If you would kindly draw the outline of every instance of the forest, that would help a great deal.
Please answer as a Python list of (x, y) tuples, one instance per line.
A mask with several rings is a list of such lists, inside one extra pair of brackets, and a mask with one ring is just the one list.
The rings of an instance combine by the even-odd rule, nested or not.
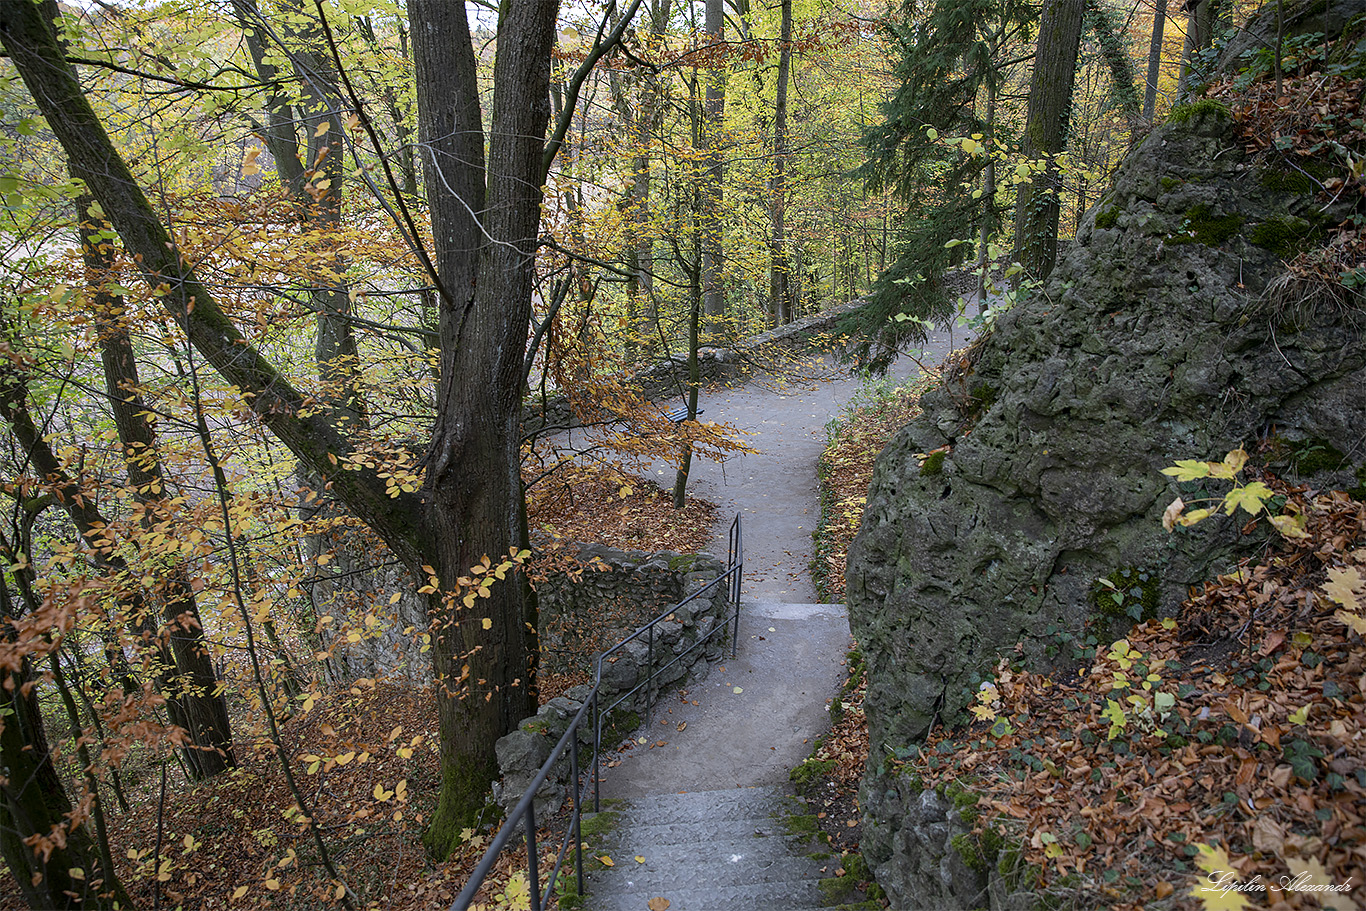
[[(1045, 279), (1134, 143), (1204, 86), (1224, 45), (1257, 4), (1205, 0), (575, 0), (11, 0), (0, 4), (0, 245), (0, 406), (8, 431), (0, 457), (0, 862), (0, 908), (434, 907), (453, 898), (489, 836), (495, 741), (575, 681), (539, 671), (535, 588), (551, 574), (585, 572), (567, 541), (586, 538), (646, 549), (696, 549), (713, 517), (687, 490), (692, 459), (721, 460), (747, 446), (738, 427), (697, 420), (701, 353), (855, 301), (842, 327), (852, 359), (875, 373), (946, 321), (980, 332)], [(1289, 40), (1254, 60), (1277, 85), (1326, 53), (1317, 43)], [(545, 415), (552, 397), (567, 398), (593, 459), (566, 458)], [(680, 375), (676, 400), (648, 402), (631, 377), (663, 363)], [(677, 469), (673, 489), (655, 489), (639, 472), (656, 459)], [(489, 907), (523, 907), (510, 889)]]

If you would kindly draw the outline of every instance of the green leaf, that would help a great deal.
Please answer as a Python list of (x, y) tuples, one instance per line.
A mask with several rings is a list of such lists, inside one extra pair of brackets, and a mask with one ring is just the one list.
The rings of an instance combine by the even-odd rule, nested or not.
[(1264, 483), (1257, 481), (1227, 492), (1224, 499), (1227, 511), (1231, 514), (1239, 507), (1251, 514), (1255, 514), (1261, 511), (1266, 501), (1272, 498), (1274, 494)]
[(1112, 723), (1106, 739), (1113, 740), (1121, 734), (1127, 725), (1127, 717), (1121, 705), (1114, 700), (1107, 700), (1107, 706), (1101, 715)]

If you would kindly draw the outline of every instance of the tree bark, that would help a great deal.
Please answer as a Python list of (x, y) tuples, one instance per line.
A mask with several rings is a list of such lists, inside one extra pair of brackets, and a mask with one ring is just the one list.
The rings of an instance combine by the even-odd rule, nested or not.
[(1225, 15), (1224, 5), (1216, 0), (1185, 0), (1185, 8), (1188, 14), (1188, 25), (1184, 50), (1184, 60), (1178, 86), (1178, 98), (1186, 98), (1193, 88), (1204, 83), (1208, 77), (1204, 70), (1200, 57), (1201, 52), (1212, 46), (1216, 26)]
[[(624, 121), (631, 146), (630, 182), (626, 195), (627, 280), (626, 285), (629, 333), (626, 348), (628, 366), (638, 364), (655, 349), (658, 313), (654, 298), (654, 239), (650, 228), (651, 170), (652, 162), (651, 143), (662, 122), (661, 84), (657, 73), (648, 66), (639, 66), (633, 82), (638, 89), (638, 101), (633, 106), (630, 96), (631, 81), (620, 80), (614, 71), (609, 74), (614, 106)], [(650, 49), (654, 50), (662, 39), (670, 16), (671, 0), (652, 0), (650, 23), (643, 36)]]
[[(91, 214), (89, 196), (77, 200), (82, 252), (97, 328), (106, 389), (135, 499), (143, 506), (141, 525), (148, 532), (160, 521), (174, 521), (166, 506), (165, 485), (156, 435), (147, 419), (148, 407), (142, 399), (135, 355), (124, 321), (123, 299), (105, 290), (105, 279), (113, 259), (104, 241), (96, 235), (102, 227)], [(159, 682), (173, 712), (173, 720), (187, 730), (192, 746), (183, 755), (194, 779), (204, 779), (237, 767), (225, 697), (220, 692), (186, 565), (178, 563), (159, 575), (159, 597), (173, 664)], [(161, 641), (162, 630), (155, 630), (156, 641)]]
[(792, 306), (790, 280), (790, 265), (786, 249), (786, 163), (789, 152), (787, 131), (788, 95), (791, 61), (792, 0), (781, 0), (781, 19), (779, 41), (779, 58), (775, 104), (773, 145), (774, 155), (771, 190), (770, 291), (770, 311), (775, 325), (784, 325), (792, 321)]
[(724, 0), (706, 0), (704, 29), (714, 56), (709, 66), (705, 92), (705, 112), (701, 134), (701, 152), (703, 167), (701, 202), (702, 276), (704, 335), (714, 339), (722, 330), (721, 322), (725, 314), (725, 300), (723, 284), (723, 236), (721, 218), (723, 197), (724, 159), (722, 152), (726, 71), (721, 44), (724, 39)]
[(1060, 175), (1053, 159), (1065, 146), (1086, 0), (1047, 0), (1042, 12), (1028, 103), (1027, 123), (1022, 143), (1024, 159), (1030, 160), (1045, 159), (1044, 170), (1036, 174), (1031, 182), (1021, 184), (1017, 201), (1015, 251), (1028, 276), (1041, 280), (1047, 277), (1056, 261), (1060, 203)]
[[(0, 670), (0, 853), (28, 906), (34, 909), (130, 909), (135, 907), (108, 862), (109, 852), (102, 849), (84, 820), (72, 825), (73, 808), (64, 785), (53, 764), (43, 724), (32, 666), (33, 655), (8, 655), (0, 664), (12, 665), (17, 658), (17, 669)], [(4, 578), (0, 576), (0, 655), (16, 647), (14, 623), (20, 616)], [(44, 855), (40, 847), (24, 844), (28, 838), (49, 839), (54, 833), (65, 833), (64, 842), (56, 840), (50, 855)], [(73, 868), (85, 871), (84, 879), (72, 876)]]
[(1147, 74), (1142, 116), (1147, 121), (1153, 120), (1161, 64), (1168, 0), (1156, 0), (1153, 25), (1147, 63)]
[(521, 480), (518, 448), (523, 356), (530, 319), (533, 268), (542, 199), (542, 164), (549, 107), (550, 54), (556, 35), (557, 2), (510, 4), (500, 15), (487, 169), (483, 165), (483, 140), (471, 41), (463, 5), (441, 0), (411, 0), (409, 14), (419, 95), (419, 127), (424, 149), (431, 208), (438, 270), (449, 297), (440, 301), (441, 379), (424, 488), (427, 526), (434, 547), (441, 591), (431, 600), (434, 669), (446, 697), (440, 701), (442, 791), (425, 843), (435, 856), (446, 856), (483, 802), (484, 789), (497, 773), (493, 743), (534, 709), (536, 606), (523, 586), (508, 580), (466, 609), (454, 584), (486, 555), (495, 561), (520, 545)]

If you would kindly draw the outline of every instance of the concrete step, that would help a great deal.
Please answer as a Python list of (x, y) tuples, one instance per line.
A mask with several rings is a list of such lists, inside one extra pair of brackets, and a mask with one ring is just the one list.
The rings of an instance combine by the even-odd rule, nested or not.
[(641, 911), (653, 897), (668, 898), (670, 911), (802, 911), (823, 907), (819, 883), (837, 861), (810, 856), (821, 852), (821, 846), (810, 839), (789, 834), (786, 816), (808, 812), (806, 804), (781, 786), (655, 795), (614, 802), (607, 808), (609, 826), (590, 844), (590, 856), (609, 856), (613, 865), (591, 870), (586, 877), (588, 911)]
[[(700, 830), (692, 843), (657, 846), (649, 845), (625, 845), (611, 856), (614, 867), (591, 871), (589, 892), (606, 894), (633, 887), (636, 881), (685, 888), (693, 884), (726, 885), (822, 878), (821, 867), (830, 865), (796, 852), (786, 839), (754, 838), (738, 841), (714, 842), (707, 840), (705, 832)], [(634, 860), (636, 856), (645, 857), (643, 864)]]
[(707, 886), (697, 882), (690, 888), (656, 888), (652, 886), (605, 895), (594, 893), (589, 896), (587, 907), (593, 911), (646, 911), (650, 898), (661, 897), (669, 900), (668, 911), (815, 911), (823, 908), (818, 884), (808, 879), (788, 882), (771, 882), (732, 886)]
[(770, 816), (780, 813), (805, 813), (805, 803), (782, 786), (758, 787), (652, 795), (614, 803), (603, 809), (622, 813), (623, 818), (643, 824), (667, 824), (700, 822), (730, 818), (745, 819)]
[[(696, 843), (699, 832), (699, 823), (694, 821), (663, 823), (652, 823), (648, 817), (633, 816), (620, 822), (603, 843), (607, 846), (664, 846)], [(783, 839), (793, 837), (787, 822), (782, 816), (767, 815), (735, 818), (719, 817), (705, 821), (705, 830), (710, 840), (718, 842), (737, 842), (770, 838)]]

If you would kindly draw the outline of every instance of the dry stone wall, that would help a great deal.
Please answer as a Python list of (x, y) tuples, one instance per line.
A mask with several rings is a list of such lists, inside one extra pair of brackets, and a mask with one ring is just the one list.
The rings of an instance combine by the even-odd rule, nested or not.
[[(721, 560), (709, 554), (624, 551), (596, 545), (581, 545), (580, 560), (598, 559), (608, 570), (586, 572), (578, 580), (561, 575), (540, 584), (537, 589), (544, 653), (564, 669), (591, 668), (597, 653), (614, 644), (674, 604), (668, 618), (655, 626), (653, 651), (645, 638), (628, 643), (603, 669), (598, 705), (604, 709), (647, 679), (653, 666), (658, 676), (604, 719), (604, 744), (608, 749), (642, 722), (658, 693), (699, 673), (719, 658), (729, 641), (723, 628), (733, 611), (727, 581), (721, 581), (687, 604), (678, 603), (719, 580), (727, 569)], [(505, 810), (510, 810), (521, 798), (591, 692), (591, 687), (583, 684), (552, 700), (495, 745), (503, 780), (495, 795)], [(561, 762), (536, 794), (535, 810), (539, 819), (563, 806), (569, 791), (569, 762)], [(594, 734), (591, 719), (578, 730), (584, 763), (589, 760)], [(589, 640), (602, 645), (578, 661), (572, 658), (574, 648)], [(706, 645), (696, 645), (715, 632)]]

